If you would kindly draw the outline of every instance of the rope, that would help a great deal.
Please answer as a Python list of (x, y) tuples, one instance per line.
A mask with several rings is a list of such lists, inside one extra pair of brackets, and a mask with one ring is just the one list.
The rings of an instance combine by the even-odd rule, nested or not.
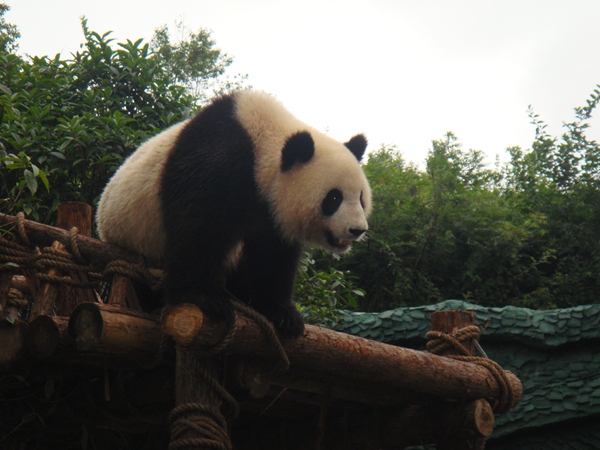
[[(188, 402), (179, 405), (173, 409), (170, 416), (171, 428), (171, 441), (168, 450), (207, 448), (221, 450), (231, 450), (232, 446), (227, 428), (227, 422), (220, 409), (195, 402)], [(199, 379), (193, 380), (198, 383), (203, 383), (205, 388), (211, 392), (227, 406), (228, 416), (233, 419), (239, 415), (239, 406), (235, 399), (208, 369), (201, 359), (209, 357), (221, 352), (229, 345), (236, 329), (234, 321), (225, 337), (213, 348), (203, 351), (194, 348), (182, 349), (188, 353), (194, 366), (194, 372)]]
[(20, 212), (17, 216), (17, 232), (19, 238), (25, 245), (0, 237), (0, 271), (15, 271), (15, 263), (19, 269), (34, 269), (40, 272), (47, 272), (51, 269), (56, 269), (65, 272), (87, 273), (91, 282), (85, 282), (75, 280), (69, 276), (51, 275), (47, 273), (36, 273), (37, 278), (41, 281), (57, 284), (63, 284), (80, 288), (95, 288), (100, 280), (107, 280), (116, 274), (124, 275), (149, 286), (155, 291), (160, 285), (161, 279), (151, 274), (144, 260), (138, 265), (121, 260), (110, 261), (103, 269), (87, 263), (79, 249), (77, 241), (78, 231), (76, 227), (71, 228), (68, 250), (50, 247), (38, 248), (33, 246), (26, 233), (24, 226), (24, 215)]
[[(171, 414), (171, 442), (168, 450), (176, 450), (201, 447), (222, 450), (232, 449), (225, 419), (219, 409), (213, 408), (197, 403), (184, 403), (174, 408)], [(266, 318), (256, 311), (243, 304), (231, 293), (227, 292), (231, 299), (235, 311), (243, 314), (257, 323), (263, 333), (273, 342), (284, 365), (286, 370), (289, 368), (289, 360), (281, 343), (272, 325)], [(199, 361), (195, 370), (206, 385), (207, 389), (211, 389), (228, 407), (231, 416), (236, 417), (239, 413), (239, 406), (234, 398)], [(194, 356), (207, 357), (223, 353), (232, 341), (236, 331), (236, 315), (230, 324), (228, 331), (218, 344), (209, 349), (201, 349), (195, 348), (186, 351), (194, 351)], [(170, 308), (163, 309), (163, 314), (168, 314)]]
[(289, 369), (290, 363), (289, 359), (276, 333), (272, 324), (260, 313), (244, 304), (236, 297), (228, 291), (226, 291), (227, 293), (233, 300), (234, 309), (240, 312), (250, 319), (254, 320), (265, 335), (274, 345), (278, 353), (280, 360), (286, 371)]
[(74, 255), (76, 260), (81, 263), (87, 263), (86, 259), (84, 258), (79, 249), (77, 241), (77, 237), (79, 233), (78, 227), (73, 227), (69, 230), (70, 236), (69, 243), (69, 247), (70, 253)]
[(239, 311), (256, 322), (259, 326), (261, 330), (272, 343), (274, 344), (279, 356), (280, 361), (283, 365), (284, 370), (288, 371), (290, 364), (289, 359), (271, 323), (262, 315), (253, 309), (237, 301), (234, 304), (235, 309)]
[(480, 336), (479, 328), (476, 326), (469, 326), (458, 330), (455, 335), (449, 335), (449, 334), (437, 331), (429, 331), (426, 336), (428, 340), (427, 348), (430, 353), (441, 355), (449, 350), (457, 350), (461, 355), (468, 356), (472, 355), (462, 344), (462, 342), (470, 342), (472, 338), (478, 340)]
[(23, 212), (19, 212), (16, 217), (17, 219), (17, 231), (19, 236), (21, 240), (26, 246), (30, 247), (34, 246), (33, 245), (29, 239), (26, 232), (24, 223), (25, 219), (25, 216)]
[[(461, 361), (474, 363), (482, 366), (489, 370), (497, 381), (500, 391), (497, 404), (493, 408), (495, 413), (500, 414), (507, 412), (511, 407), (514, 401), (514, 392), (512, 387), (505, 372), (499, 364), (489, 358), (483, 357), (471, 356), (470, 353), (463, 344), (468, 342), (472, 339), (478, 339), (480, 334), (478, 326), (469, 326), (461, 329), (451, 335), (443, 332), (435, 331), (428, 332), (426, 336), (428, 340), (427, 344), (427, 348), (430, 353), (445, 356), (449, 358)], [(442, 355), (449, 350), (455, 350), (461, 354), (458, 355)]]
[[(171, 430), (171, 442), (169, 446), (169, 450), (193, 449), (202, 448), (222, 450), (232, 450), (232, 445), (227, 430), (227, 424), (225, 420), (218, 410), (199, 403), (184, 403), (174, 408), (170, 414)], [(183, 437), (190, 431), (194, 432), (202, 437)]]

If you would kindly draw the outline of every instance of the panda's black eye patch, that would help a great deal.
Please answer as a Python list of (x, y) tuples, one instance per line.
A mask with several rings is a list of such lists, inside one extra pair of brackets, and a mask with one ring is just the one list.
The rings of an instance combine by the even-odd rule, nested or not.
[(364, 209), (365, 205), (364, 207), (363, 197), (363, 193), (361, 190), (360, 197), (360, 203), (363, 210), (364, 210)]
[(331, 216), (337, 211), (343, 200), (343, 196), (341, 191), (337, 189), (331, 189), (328, 193), (322, 203), (322, 211), (325, 216)]

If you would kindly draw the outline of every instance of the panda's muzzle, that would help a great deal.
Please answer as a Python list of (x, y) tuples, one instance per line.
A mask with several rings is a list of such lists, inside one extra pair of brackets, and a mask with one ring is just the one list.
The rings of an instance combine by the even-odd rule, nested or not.
[(366, 230), (350, 229), (350, 233), (354, 236), (352, 239), (337, 239), (329, 229), (325, 233), (328, 244), (332, 247), (337, 249), (344, 250), (348, 249), (351, 244), (357, 240), (364, 234)]
[(361, 229), (356, 229), (352, 228), (348, 231), (357, 239), (359, 239), (366, 231), (367, 230)]

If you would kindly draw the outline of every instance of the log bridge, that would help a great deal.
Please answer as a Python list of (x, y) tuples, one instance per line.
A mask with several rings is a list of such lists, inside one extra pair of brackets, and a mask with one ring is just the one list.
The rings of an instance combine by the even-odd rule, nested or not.
[[(400, 449), (413, 445), (435, 444), (439, 450), (482, 448), (494, 429), (494, 414), (505, 413), (520, 401), (523, 386), (514, 374), (500, 370), (502, 377), (486, 366), (457, 356), (457, 349), (450, 347), (437, 354), (393, 346), (309, 325), (301, 338), (293, 339), (264, 332), (269, 325), (239, 310), (233, 328), (210, 320), (195, 305), (183, 304), (153, 315), (147, 311), (146, 300), (134, 290), (134, 283), (157, 281), (161, 274), (160, 268), (146, 268), (138, 256), (91, 238), (91, 206), (73, 202), (59, 205), (58, 228), (0, 213), (0, 375), (65, 368), (104, 380), (101, 396), (108, 401), (122, 394), (120, 415), (133, 411), (126, 421), (111, 420), (110, 415), (93, 416), (100, 427), (144, 435), (150, 428), (161, 430), (165, 441), (156, 440), (153, 448), (318, 449)], [(458, 330), (474, 325), (474, 314), (463, 311), (433, 313), (432, 330), (455, 337)], [(63, 264), (44, 263), (44, 250), (53, 255), (62, 255)], [(114, 374), (128, 373), (125, 389), (117, 389)], [(474, 354), (475, 337), (461, 342), (468, 352)]]

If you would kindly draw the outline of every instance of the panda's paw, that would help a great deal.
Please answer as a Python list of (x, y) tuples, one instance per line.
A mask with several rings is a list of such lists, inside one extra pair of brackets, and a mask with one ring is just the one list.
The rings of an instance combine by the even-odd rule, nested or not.
[(305, 329), (304, 320), (300, 313), (294, 305), (290, 305), (289, 307), (271, 313), (268, 315), (276, 329), (276, 330), (287, 336), (294, 337), (298, 337), (302, 335)]
[(224, 296), (214, 297), (205, 297), (200, 307), (206, 315), (208, 315), (211, 319), (219, 321), (224, 321), (229, 324), (233, 324), (235, 320), (235, 314), (233, 304), (231, 300)]

